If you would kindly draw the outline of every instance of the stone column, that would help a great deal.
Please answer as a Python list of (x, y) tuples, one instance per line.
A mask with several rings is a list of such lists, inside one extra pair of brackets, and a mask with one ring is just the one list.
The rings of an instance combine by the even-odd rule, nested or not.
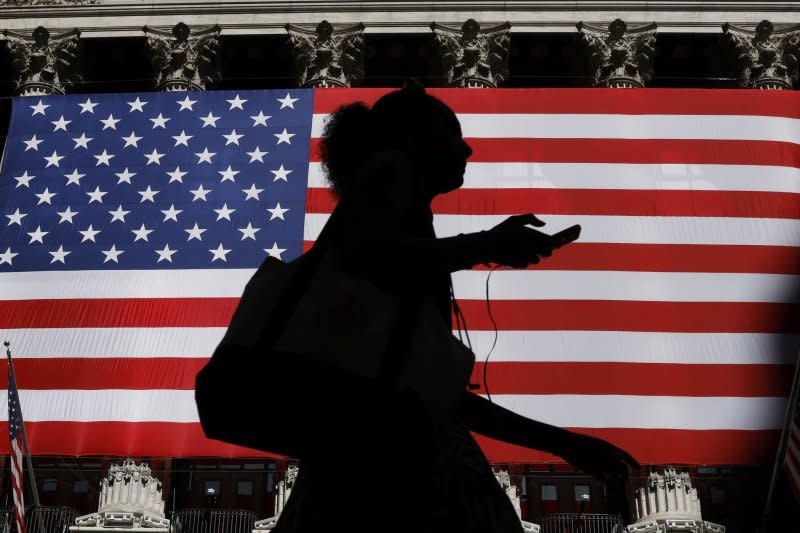
[(300, 87), (350, 87), (364, 78), (364, 24), (357, 24), (336, 30), (327, 20), (323, 20), (312, 30), (290, 24), (286, 25), (297, 69), (297, 82)]
[(148, 27), (143, 28), (148, 45), (156, 81), (156, 89), (162, 91), (174, 91), (205, 90), (211, 84), (220, 78), (220, 72), (218, 56), (220, 28), (218, 25), (200, 30), (194, 30), (182, 22), (178, 22), (170, 32)]
[(618, 88), (640, 88), (645, 86), (653, 76), (652, 66), (657, 27), (655, 23), (630, 28), (620, 19), (616, 19), (608, 25), (607, 29), (580, 22), (576, 25), (584, 42), (589, 46), (595, 86)]
[(798, 79), (798, 57), (800, 41), (800, 25), (795, 25), (776, 31), (771, 21), (763, 20), (752, 31), (726, 23), (722, 27), (724, 33), (739, 55), (740, 68), (739, 79), (741, 87), (776, 90), (790, 90), (796, 86)]
[(82, 80), (74, 68), (77, 57), (77, 49), (80, 32), (76, 29), (53, 36), (46, 28), (39, 26), (33, 31), (31, 36), (7, 30), (4, 32), (8, 49), (12, 58), (12, 64), (17, 76), (15, 82), (16, 93), (21, 96), (45, 96), (55, 94), (64, 94), (65, 87)]
[(479, 88), (483, 87), (496, 88), (509, 78), (508, 63), (510, 39), (509, 32), (511, 25), (507, 22), (503, 24), (484, 29), (473, 19), (469, 19), (459, 28), (448, 27), (435, 22), (431, 24), (438, 47), (448, 86), (457, 87)]

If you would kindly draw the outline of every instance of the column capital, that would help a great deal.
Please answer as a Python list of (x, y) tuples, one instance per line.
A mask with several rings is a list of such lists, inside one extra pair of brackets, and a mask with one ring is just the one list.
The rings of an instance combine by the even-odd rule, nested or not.
[(653, 58), (657, 27), (655, 23), (629, 28), (625, 22), (620, 19), (615, 19), (605, 28), (580, 22), (576, 25), (585, 43), (589, 46), (595, 86), (619, 88), (643, 88), (653, 77)]
[(29, 35), (8, 30), (4, 32), (7, 46), (12, 57), (12, 65), (17, 73), (15, 84), (17, 94), (23, 96), (41, 96), (65, 93), (65, 87), (82, 80), (74, 70), (80, 32), (76, 29), (52, 36), (46, 28), (39, 26)]
[(297, 69), (298, 85), (302, 87), (350, 87), (364, 78), (364, 27), (361, 23), (337, 29), (326, 20), (322, 20), (314, 29), (288, 24), (284, 27), (288, 33)]
[(148, 44), (156, 80), (156, 89), (162, 91), (206, 90), (209, 85), (220, 78), (220, 71), (217, 59), (219, 44), (220, 26), (216, 25), (199, 30), (194, 30), (184, 23), (180, 22), (169, 31), (144, 26), (143, 30)]
[(763, 20), (752, 30), (726, 23), (722, 26), (722, 30), (738, 53), (740, 65), (739, 79), (741, 87), (777, 90), (790, 90), (798, 83), (798, 45), (800, 45), (800, 25), (793, 25), (777, 31), (769, 20)]
[(509, 78), (508, 61), (510, 40), (509, 31), (511, 26), (509, 22), (483, 29), (475, 19), (469, 19), (459, 28), (450, 27), (434, 22), (430, 25), (439, 46), (439, 52), (449, 87), (496, 87)]

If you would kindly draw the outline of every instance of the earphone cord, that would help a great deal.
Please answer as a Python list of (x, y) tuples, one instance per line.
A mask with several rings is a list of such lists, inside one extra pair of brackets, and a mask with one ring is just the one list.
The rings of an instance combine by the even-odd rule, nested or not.
[(490, 349), (485, 358), (483, 369), (483, 384), (487, 395), (487, 399), (491, 402), (492, 401), (487, 379), (487, 375), (488, 361), (496, 346), (499, 333), (497, 324), (493, 316), (490, 303), (489, 290), (489, 284), (492, 273), (502, 265), (495, 265), (489, 272), (486, 279), (485, 290), (485, 296), (488, 315), (494, 329), (494, 338)]

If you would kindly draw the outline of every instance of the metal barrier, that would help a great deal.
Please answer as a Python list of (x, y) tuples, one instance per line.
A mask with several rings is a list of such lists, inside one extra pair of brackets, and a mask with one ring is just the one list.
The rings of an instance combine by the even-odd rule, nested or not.
[[(79, 513), (70, 507), (57, 507), (41, 506), (39, 507), (29, 507), (26, 511), (25, 515), (26, 531), (30, 533), (64, 533), (68, 531), (69, 526), (74, 524), (75, 519)], [(11, 507), (0, 508), (0, 533), (15, 533), (16, 529), (13, 518), (14, 508)]]
[(617, 515), (585, 513), (580, 514), (576, 513), (563, 513), (543, 516), (534, 522), (541, 524), (541, 533), (623, 533), (625, 530), (621, 517)]
[(176, 511), (171, 518), (171, 527), (172, 533), (251, 533), (257, 517), (253, 512), (236, 509), (215, 509), (191, 508)]

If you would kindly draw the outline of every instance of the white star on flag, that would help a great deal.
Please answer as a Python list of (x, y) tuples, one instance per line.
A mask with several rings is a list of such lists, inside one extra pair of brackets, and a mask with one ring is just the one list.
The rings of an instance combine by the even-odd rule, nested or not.
[(61, 262), (59, 263), (65, 264), (65, 260), (66, 256), (72, 253), (71, 251), (67, 251), (63, 249), (63, 245), (60, 245), (58, 249), (54, 251), (48, 252), (52, 257), (50, 264), (57, 262)]
[(97, 159), (96, 166), (104, 165), (109, 167), (111, 158), (116, 156), (112, 154), (108, 154), (105, 148), (102, 153), (92, 156)]
[(229, 164), (226, 170), (217, 172), (222, 176), (220, 182), (230, 181), (235, 183), (235, 178), (234, 180), (235, 175), (240, 172), (232, 169)]
[(135, 131), (132, 131), (129, 136), (121, 138), (125, 140), (125, 144), (123, 148), (130, 146), (134, 146), (134, 147), (138, 148), (138, 141), (142, 139), (143, 137), (136, 136)]
[(176, 210), (173, 203), (168, 210), (161, 210), (161, 213), (164, 214), (164, 218), (162, 222), (166, 222), (168, 220), (172, 220), (176, 222), (178, 221), (177, 216), (184, 211), (182, 210)]
[(64, 116), (62, 114), (61, 117), (56, 121), (51, 121), (51, 123), (55, 126), (53, 132), (60, 130), (62, 130), (66, 132), (67, 130), (66, 126), (72, 121), (68, 120), (65, 120)]
[(190, 191), (193, 195), (193, 202), (199, 200), (197, 199), (202, 199), (203, 201), (207, 201), (206, 195), (213, 190), (208, 189), (204, 189), (201, 183), (198, 188)]
[(25, 151), (32, 149), (38, 152), (38, 145), (43, 142), (43, 139), (37, 139), (35, 134), (28, 140), (22, 140), (26, 145)]
[(273, 117), (268, 115), (264, 115), (261, 109), (257, 115), (249, 117), (254, 121), (253, 127), (261, 125), (267, 127), (267, 120)]
[(71, 211), (71, 207), (67, 206), (66, 210), (56, 213), (60, 216), (59, 224), (66, 222), (73, 224), (72, 218), (76, 215), (80, 213), (76, 211)]
[(216, 123), (220, 118), (220, 116), (214, 116), (210, 110), (208, 114), (206, 117), (200, 117), (203, 122), (203, 129), (207, 126), (211, 126), (215, 128), (216, 128)]
[(88, 149), (88, 142), (94, 139), (92, 138), (86, 137), (85, 131), (80, 137), (71, 139), (75, 142), (74, 150), (81, 147)]
[(277, 144), (283, 144), (281, 143), (291, 144), (291, 139), (295, 134), (288, 132), (285, 127), (282, 132), (277, 134), (272, 134), (278, 138)]
[(69, 174), (64, 174), (67, 179), (67, 183), (65, 185), (73, 184), (80, 187), (80, 179), (86, 176), (85, 174), (79, 173), (76, 167), (73, 172)]
[(298, 98), (291, 98), (290, 93), (287, 92), (286, 96), (284, 98), (280, 99), (276, 99), (277, 101), (281, 103), (281, 105), (280, 109), (285, 109), (283, 108), (288, 107), (294, 109), (294, 102), (298, 101), (300, 99)]
[(169, 118), (163, 117), (162, 113), (158, 113), (160, 114), (156, 117), (148, 119), (153, 123), (152, 129), (159, 127), (165, 130), (167, 121), (172, 120)]
[(141, 240), (145, 240), (143, 241), (149, 242), (148, 235), (154, 231), (146, 228), (144, 224), (141, 224), (140, 228), (135, 230), (131, 230), (134, 235), (135, 235), (134, 242)]
[(47, 162), (46, 168), (53, 166), (59, 167), (59, 161), (66, 156), (59, 156), (54, 149), (52, 156), (45, 156), (44, 158)]
[(218, 221), (224, 218), (224, 219), (231, 221), (230, 214), (236, 211), (236, 209), (229, 209), (226, 202), (221, 209), (214, 209), (218, 216), (216, 220)]
[(97, 202), (102, 204), (102, 198), (108, 192), (102, 192), (97, 185), (95, 191), (91, 192), (85, 192), (90, 197), (89, 204), (90, 204), (96, 201)]
[(221, 242), (217, 249), (208, 249), (213, 255), (212, 262), (218, 259), (222, 260), (223, 262), (227, 262), (226, 255), (232, 250), (228, 249), (224, 249)]
[(12, 252), (11, 253), (11, 249), (9, 245), (4, 253), (0, 254), (0, 265), (4, 263), (8, 263), (8, 264), (13, 266), (12, 260), (16, 256), (20, 254)]
[(274, 208), (266, 208), (271, 214), (270, 220), (278, 218), (285, 221), (284, 214), (290, 209), (281, 207), (279, 201)]
[(253, 228), (251, 223), (249, 221), (247, 227), (243, 228), (237, 228), (242, 234), (241, 240), (245, 240), (247, 238), (254, 240), (256, 240), (255, 233), (261, 230), (261, 228)]
[(239, 145), (239, 140), (245, 135), (241, 134), (237, 134), (235, 128), (228, 134), (223, 134), (223, 136), (226, 140), (225, 146), (230, 144), (234, 144)]
[(21, 213), (18, 207), (15, 212), (10, 215), (5, 215), (9, 220), (7, 226), (11, 226), (12, 224), (16, 224), (21, 226), (21, 222), (23, 217), (27, 216), (27, 213)]
[(180, 105), (179, 111), (186, 110), (193, 111), (193, 107), (192, 107), (196, 102), (197, 104), (197, 100), (191, 100), (187, 94), (183, 101), (180, 100), (176, 102)]
[(170, 172), (165, 173), (170, 176), (169, 184), (175, 181), (183, 183), (182, 177), (189, 173), (185, 171), (181, 171), (180, 167), (176, 166), (175, 170)]
[(126, 102), (130, 107), (129, 112), (138, 111), (143, 113), (143, 107), (149, 102), (143, 101), (137, 96), (135, 100), (131, 102)]
[(118, 184), (125, 182), (131, 185), (131, 178), (135, 176), (137, 173), (130, 172), (126, 166), (123, 172), (115, 173), (118, 178)]
[(150, 185), (148, 185), (146, 190), (142, 191), (137, 191), (141, 196), (140, 204), (146, 201), (155, 202), (154, 198), (160, 191), (156, 190), (152, 190)]
[(108, 211), (112, 216), (111, 222), (117, 221), (125, 222), (125, 217), (131, 212), (123, 210), (120, 204), (116, 211)]
[(212, 157), (217, 154), (210, 152), (206, 146), (203, 151), (204, 152), (194, 154), (198, 157), (198, 164), (205, 162), (212, 163)]
[(254, 151), (246, 152), (250, 157), (250, 163), (257, 161), (263, 163), (263, 157), (269, 153), (260, 151), (260, 147), (256, 146)]
[(194, 137), (186, 134), (184, 129), (178, 136), (171, 136), (175, 141), (175, 147), (182, 145), (188, 147), (188, 140)]
[(259, 194), (265, 190), (263, 189), (256, 188), (254, 182), (249, 189), (241, 189), (246, 195), (245, 201), (251, 199), (260, 200)]
[(248, 100), (244, 99), (240, 99), (239, 94), (236, 94), (235, 98), (226, 100), (230, 105), (230, 106), (229, 110), (233, 110), (235, 108), (239, 108), (237, 109), (243, 110), (243, 106), (242, 105)]
[(287, 250), (278, 247), (276, 241), (270, 249), (264, 249), (264, 250), (268, 255), (277, 259), (282, 259), (281, 254)]
[(114, 119), (113, 114), (109, 114), (109, 116), (105, 119), (101, 119), (100, 122), (104, 125), (102, 129), (105, 130), (109, 128), (115, 130), (116, 130), (116, 124), (122, 120), (120, 119)]
[(115, 263), (119, 263), (118, 258), (125, 250), (117, 250), (115, 244), (113, 244), (109, 250), (100, 250), (106, 256), (103, 262), (105, 263), (109, 261), (113, 261)]
[(79, 102), (78, 104), (81, 108), (80, 114), (87, 112), (94, 114), (94, 107), (100, 104), (92, 102), (88, 96), (86, 101), (82, 103)]
[(28, 174), (27, 170), (23, 171), (23, 175), (15, 177), (18, 183), (17, 182), (16, 188), (23, 186), (30, 189), (29, 182), (36, 177)]
[(92, 225), (90, 224), (86, 230), (79, 230), (83, 237), (81, 242), (89, 241), (96, 242), (95, 238), (97, 234), (99, 234), (101, 230), (94, 230)]
[(42, 231), (40, 226), (38, 224), (36, 230), (32, 232), (26, 232), (30, 237), (29, 245), (35, 242), (43, 243), (43, 237), (50, 232)]
[(47, 203), (48, 205), (52, 205), (51, 202), (52, 197), (56, 195), (56, 193), (50, 193), (48, 188), (46, 187), (42, 193), (38, 193), (34, 194), (39, 198), (37, 205), (39, 205), (43, 203)]
[(48, 104), (43, 104), (42, 100), (40, 99), (37, 104), (29, 106), (33, 111), (32, 116), (39, 114), (43, 115), (44, 117), (45, 113), (45, 109), (51, 106)]
[(165, 260), (171, 263), (172, 261), (172, 255), (178, 251), (176, 250), (170, 250), (169, 245), (165, 244), (164, 248), (160, 250), (154, 250), (159, 256), (157, 262), (162, 262), (160, 261)]
[(197, 241), (202, 241), (202, 233), (207, 230), (203, 228), (199, 228), (196, 222), (192, 228), (183, 230), (189, 234), (187, 241), (194, 239), (199, 240)]
[(144, 154), (147, 159), (146, 166), (154, 163), (155, 164), (160, 165), (160, 159), (166, 154), (159, 154), (155, 148), (150, 154)]
[(287, 177), (289, 173), (294, 172), (291, 170), (286, 170), (282, 164), (278, 170), (271, 170), (270, 172), (274, 174), (273, 182), (280, 180), (288, 182)]

